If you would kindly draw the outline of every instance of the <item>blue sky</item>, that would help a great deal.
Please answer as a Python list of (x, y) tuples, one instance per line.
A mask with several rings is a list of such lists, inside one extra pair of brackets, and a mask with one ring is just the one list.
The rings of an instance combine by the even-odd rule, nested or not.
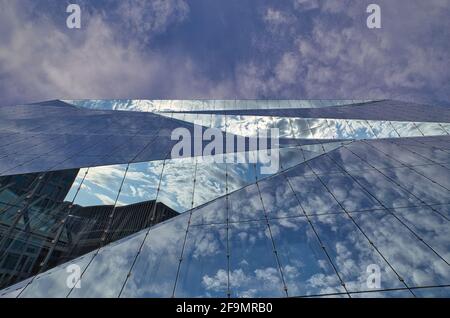
[[(71, 0), (82, 8), (82, 29), (70, 30), (65, 27), (67, 1), (33, 0), (0, 0), (0, 104), (11, 104), (50, 99), (187, 98), (321, 98), (366, 99), (387, 98), (450, 105), (450, 3), (446, 0), (400, 0), (394, 1), (324, 0), (166, 0), (162, 1), (124, 0)], [(369, 3), (377, 3), (381, 7), (382, 29), (366, 29), (366, 8)]]

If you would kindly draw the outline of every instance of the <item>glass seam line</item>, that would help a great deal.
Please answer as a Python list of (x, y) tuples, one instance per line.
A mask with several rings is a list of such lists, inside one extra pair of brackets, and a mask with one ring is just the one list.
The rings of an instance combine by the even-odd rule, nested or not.
[(283, 289), (286, 296), (287, 297), (289, 296), (288, 291), (288, 290), (284, 276), (281, 262), (279, 258), (278, 253), (270, 225), (269, 220), (267, 217), (267, 211), (266, 211), (264, 203), (261, 196), (261, 193), (258, 182), (256, 182), (256, 186), (258, 190), (258, 195), (262, 206), (265, 219), (267, 228), (268, 228), (271, 243), (276, 262), (277, 262), (278, 270), (281, 277), (281, 281), (283, 285)]
[(393, 267), (379, 250), (374, 243), (369, 238), (359, 225), (356, 222), (352, 216), (346, 210), (342, 205), (336, 198), (333, 193), (331, 193), (329, 189), (320, 177), (313, 171), (313, 172), (318, 179), (328, 192), (334, 199), (338, 204), (344, 211), (350, 219), (356, 226), (363, 235), (367, 240), (369, 244), (373, 247), (389, 266), (397, 276), (402, 283), (409, 289), (410, 288)]
[[(332, 260), (325, 246), (313, 224), (309, 216), (307, 215), (305, 210), (302, 204), (300, 199), (297, 195), (297, 194), (294, 190), (292, 185), (288, 177), (284, 174), (283, 175), (287, 182), (298, 204), (307, 220), (309, 225), (313, 231), (323, 251), (327, 257), (333, 269), (341, 284), (341, 285), (344, 289), (346, 294), (349, 294), (349, 292), (346, 286), (346, 285), (338, 271), (336, 266)], [(302, 150), (302, 154), (304, 157), (304, 154)]]
[[(448, 265), (450, 264), (440, 255), (426, 242), (416, 233), (407, 225), (400, 219), (397, 216), (392, 210), (387, 208), (384, 204), (373, 195), (361, 184), (355, 179), (352, 177), (357, 184), (366, 192), (372, 197), (392, 215), (403, 225), (421, 242), (427, 246), (430, 249), (441, 259)], [(434, 209), (425, 202), (421, 200), (420, 201), (425, 204), (423, 205), (428, 207), (431, 209), (435, 212), (442, 216), (438, 211)], [(382, 172), (375, 168), (373, 168), (381, 174), (386, 178), (388, 178), (387, 176), (382, 173)], [(399, 187), (400, 187), (397, 183), (393, 182), (389, 177), (390, 182), (395, 185)], [(333, 197), (335, 196), (332, 193)], [(363, 159), (359, 157), (361, 160)], [(339, 166), (341, 169), (343, 168)], [(401, 188), (405, 190), (407, 189)]]
[(192, 214), (194, 210), (193, 207), (194, 203), (195, 187), (196, 183), (197, 163), (197, 158), (195, 158), (194, 172), (193, 173), (194, 178), (193, 182), (192, 191), (191, 209), (190, 211), (185, 234), (182, 246), (181, 255), (180, 253), (179, 261), (175, 278), (175, 280), (171, 297), (174, 298), (180, 271), (181, 266), (183, 258), (187, 238), (189, 231), (191, 220)]
[[(69, 206), (69, 207), (72, 205), (76, 198), (86, 177), (87, 173), (88, 175), (89, 168), (87, 168), (80, 183), (74, 196)], [(21, 291), (16, 297), (16, 298), (20, 298), (19, 297), (25, 290), (34, 280), (38, 275), (39, 273), (38, 274), (33, 276), (32, 278)], [(67, 214), (63, 220), (60, 221), (62, 221), (67, 219), (69, 213), (67, 213)]]
[[(411, 170), (412, 170), (423, 177), (436, 184), (448, 191), (450, 191), (449, 189), (435, 181), (430, 178), (422, 173), (418, 172), (412, 168), (416, 165), (411, 165), (403, 162), (395, 158), (381, 150), (375, 146), (367, 142), (362, 140), (362, 142), (371, 147), (382, 153), (389, 158), (400, 163), (403, 166)], [(392, 142), (390, 142), (391, 144), (395, 146), (403, 149), (429, 161), (433, 162), (433, 165), (438, 165), (446, 169), (447, 169), (444, 165), (424, 156), (420, 154), (401, 145), (396, 144)]]
[[(430, 205), (426, 202), (424, 201), (409, 190), (404, 187), (398, 183), (390, 177), (386, 175), (381, 171), (368, 162), (364, 160), (350, 149), (344, 146), (344, 147), (356, 156), (361, 160), (365, 162), (369, 165), (380, 174), (390, 181), (390, 182), (403, 190), (408, 193), (423, 204), (424, 205), (429, 207), (436, 213), (440, 215), (447, 220), (449, 220), (447, 217), (436, 210)], [(336, 163), (343, 170), (350, 175), (345, 169)], [(328, 156), (328, 157), (334, 161), (331, 157)]]
[[(83, 277), (83, 276), (88, 269), (90, 265), (94, 260), (99, 253), (103, 246), (103, 245), (102, 241), (99, 248), (95, 249), (95, 251), (92, 256), (90, 260), (82, 272), (80, 276), (77, 280), (77, 284)], [(125, 169), (124, 174), (122, 178), (121, 183), (115, 198), (114, 204), (112, 209), (111, 214), (113, 214), (119, 197), (121, 192), (122, 187), (124, 183), (128, 171), (129, 165), (128, 163)], [(70, 290), (66, 296), (67, 299), (71, 294), (76, 285), (76, 283)]]
[[(151, 227), (149, 227), (140, 245), (134, 258), (132, 263), (119, 292), (117, 298), (120, 298), (127, 283), (129, 278), (132, 274), (133, 269), (145, 243), (149, 234)], [(164, 172), (166, 164), (167, 159), (164, 159), (159, 179), (158, 187), (156, 192), (155, 203), (155, 207), (157, 202), (161, 185), (162, 179)], [(168, 152), (165, 157), (167, 158), (170, 154)]]

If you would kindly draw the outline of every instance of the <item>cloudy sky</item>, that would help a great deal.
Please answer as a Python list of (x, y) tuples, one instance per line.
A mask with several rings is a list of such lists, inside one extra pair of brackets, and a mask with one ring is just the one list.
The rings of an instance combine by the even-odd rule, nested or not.
[[(115, 98), (325, 98), (366, 99), (389, 98), (450, 105), (450, 5), (448, 0), (370, 0), (272, 0), (153, 0), (70, 0), (82, 7), (82, 29), (68, 30), (65, 22), (68, 15), (65, 11), (69, 1), (31, 0), (0, 0), (0, 104), (13, 104), (50, 99)], [(366, 8), (369, 3), (378, 3), (381, 7), (382, 29), (367, 29), (366, 24)]]

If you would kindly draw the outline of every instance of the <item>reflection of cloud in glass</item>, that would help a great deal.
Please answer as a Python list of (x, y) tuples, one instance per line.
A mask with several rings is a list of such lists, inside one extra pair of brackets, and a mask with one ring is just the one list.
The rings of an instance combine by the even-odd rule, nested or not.
[(94, 167), (90, 168), (76, 197), (74, 203), (82, 206), (107, 205), (114, 204), (122, 181), (125, 173), (126, 165), (112, 165), (110, 166)]

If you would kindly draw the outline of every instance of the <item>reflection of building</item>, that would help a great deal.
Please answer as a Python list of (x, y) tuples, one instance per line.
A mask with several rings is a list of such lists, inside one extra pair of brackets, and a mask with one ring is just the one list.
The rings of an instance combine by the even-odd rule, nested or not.
[(179, 214), (163, 204), (159, 202), (155, 205), (155, 201), (147, 201), (129, 205), (116, 207), (106, 205), (85, 207), (75, 206), (69, 220), (67, 235), (70, 239), (68, 243), (69, 248), (66, 249), (66, 253), (60, 257), (64, 260), (69, 260), (84, 254), (109, 243), (119, 240), (136, 232), (164, 221)]
[[(51, 247), (52, 234), (57, 226), (57, 222), (62, 218), (60, 206), (76, 177), (78, 170), (59, 171), (40, 174), (29, 174), (10, 176), (0, 178), (0, 251), (1, 255), (0, 262), (0, 280), (3, 285), (25, 278), (39, 270), (39, 265)], [(58, 247), (55, 252), (62, 252)]]
[[(198, 101), (71, 101), (76, 107), (60, 102), (0, 108), (0, 186), (1, 254), (3, 286), (19, 283), (1, 291), (0, 297), (287, 297), (405, 297), (450, 296), (450, 169), (450, 108), (392, 101), (281, 100), (263, 101)], [(272, 149), (279, 158), (279, 170), (270, 175), (261, 173), (262, 162), (221, 162), (194, 160), (184, 161), (167, 158), (176, 141), (170, 140), (171, 130), (181, 127), (192, 133), (196, 122), (244, 137), (255, 137), (261, 129), (276, 128), (280, 130), (279, 149)], [(82, 289), (68, 288), (65, 283), (68, 260), (83, 269)], [(47, 171), (38, 183), (61, 189), (53, 190), (46, 186), (49, 197), (44, 197), (31, 185), (41, 171)], [(19, 281), (37, 272), (45, 272), (24, 281)], [(11, 192), (14, 183), (25, 184)], [(32, 260), (30, 264), (23, 260), (26, 254)], [(24, 117), (33, 119), (22, 125)], [(111, 109), (136, 110), (118, 112)], [(41, 113), (49, 115), (39, 120)]]
[(69, 260), (107, 244), (159, 223), (178, 214), (160, 202), (150, 201), (116, 207), (109, 205), (82, 207), (75, 205), (65, 222), (61, 223), (66, 217), (65, 212), (70, 204), (64, 201), (78, 173), (77, 169), (36, 174), (29, 174), (0, 177), (0, 184), (0, 285), (6, 286), (16, 281), (21, 280), (48, 268)]

